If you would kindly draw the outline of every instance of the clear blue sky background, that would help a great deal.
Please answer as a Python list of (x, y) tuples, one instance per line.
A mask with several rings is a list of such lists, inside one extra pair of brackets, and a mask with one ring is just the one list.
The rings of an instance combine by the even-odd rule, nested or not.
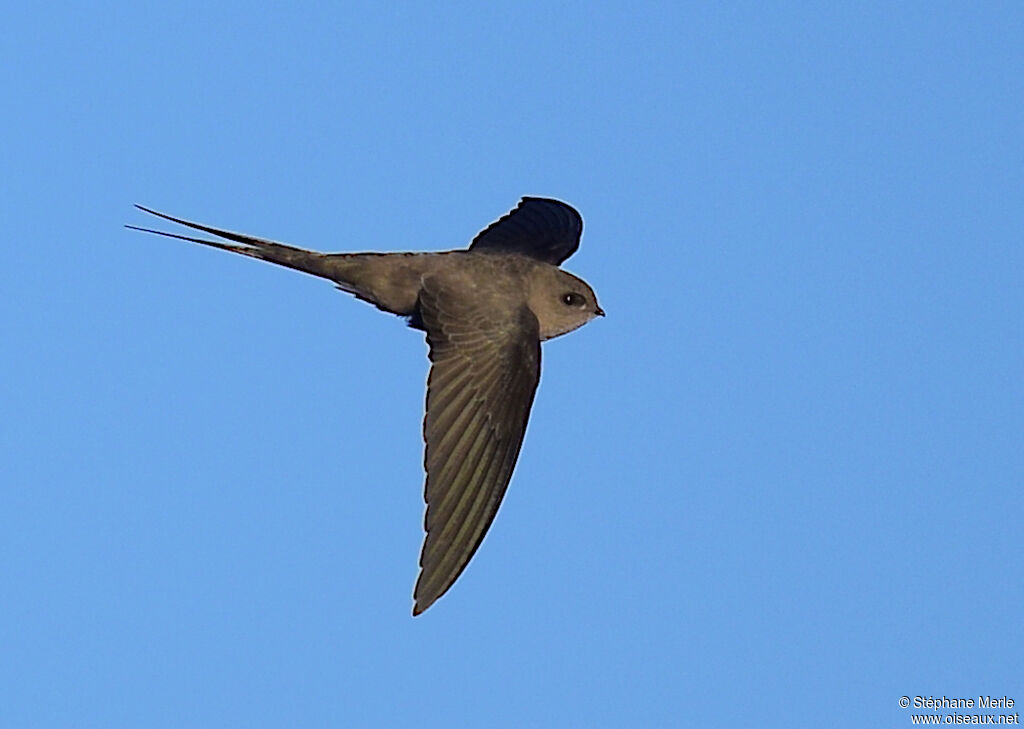
[[(0, 122), (4, 267), (0, 272), (0, 727), (337, 727), (910, 726), (898, 697), (1008, 695), (1022, 703), (1024, 667), (1024, 448), (1024, 6), (1007, 3), (636, 3), (273, 3), (11, 5), (0, 50), (5, 106)], [(586, 219), (582, 249), (565, 266), (593, 284), (609, 317), (544, 346), (544, 373), (522, 455), (504, 506), (476, 558), (451, 592), (419, 619), (409, 616), (423, 512), (420, 427), (427, 363), (422, 335), (319, 280), (228, 254), (123, 230), (122, 223), (150, 224), (131, 203), (322, 250), (434, 250), (460, 247), (525, 194), (561, 197)]]

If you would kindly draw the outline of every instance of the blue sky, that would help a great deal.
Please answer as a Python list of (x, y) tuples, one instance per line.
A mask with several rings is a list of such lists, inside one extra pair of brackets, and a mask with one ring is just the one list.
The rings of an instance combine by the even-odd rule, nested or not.
[[(2, 727), (910, 726), (899, 696), (1023, 696), (1024, 268), (1024, 11), (1019, 3), (634, 3), (270, 4), (23, 4), (7, 11), (0, 54), (7, 107), (0, 120), (5, 264), (0, 275), (0, 683)], [(421, 618), (409, 616), (423, 513), (420, 428), (427, 365), (422, 335), (321, 281), (251, 260), (122, 229), (148, 222), (131, 203), (321, 250), (435, 250), (461, 247), (525, 194), (560, 197), (585, 216), (583, 246), (565, 267), (593, 284), (609, 317), (544, 346), (543, 376), (523, 452), (506, 500), (483, 546), (456, 586)]]

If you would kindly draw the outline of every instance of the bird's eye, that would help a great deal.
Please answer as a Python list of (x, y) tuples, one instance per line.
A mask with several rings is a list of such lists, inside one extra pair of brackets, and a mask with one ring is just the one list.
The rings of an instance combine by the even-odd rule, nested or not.
[(561, 297), (562, 303), (568, 306), (581, 307), (585, 304), (585, 298), (577, 293), (571, 292), (563, 294), (562, 299)]

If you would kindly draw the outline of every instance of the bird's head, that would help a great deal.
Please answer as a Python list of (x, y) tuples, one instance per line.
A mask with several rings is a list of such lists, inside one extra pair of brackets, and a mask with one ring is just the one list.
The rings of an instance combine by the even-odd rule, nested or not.
[(575, 330), (594, 318), (605, 314), (598, 304), (596, 295), (591, 287), (581, 279), (556, 267), (546, 265), (537, 267), (530, 276), (530, 290), (528, 303), (539, 323), (541, 340), (547, 340)]

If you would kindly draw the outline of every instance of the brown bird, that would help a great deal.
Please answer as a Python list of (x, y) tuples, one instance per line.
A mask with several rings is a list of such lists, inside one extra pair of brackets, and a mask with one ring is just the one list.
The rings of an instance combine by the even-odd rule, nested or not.
[(422, 613), (451, 587), (477, 549), (496, 514), (516, 464), (540, 373), (540, 342), (565, 334), (604, 314), (589, 284), (557, 267), (579, 247), (583, 219), (571, 206), (553, 199), (524, 197), (516, 208), (478, 234), (467, 249), (435, 253), (346, 253), (324, 254), (184, 220), (137, 205), (140, 210), (187, 227), (210, 233), (231, 243), (132, 226), (128, 228), (207, 245), (275, 263), (333, 281), (337, 287), (388, 312), (406, 317), (410, 326), (425, 331), (431, 364), (424, 417), (426, 534), (419, 562), (421, 568), (414, 592), (413, 616)]

